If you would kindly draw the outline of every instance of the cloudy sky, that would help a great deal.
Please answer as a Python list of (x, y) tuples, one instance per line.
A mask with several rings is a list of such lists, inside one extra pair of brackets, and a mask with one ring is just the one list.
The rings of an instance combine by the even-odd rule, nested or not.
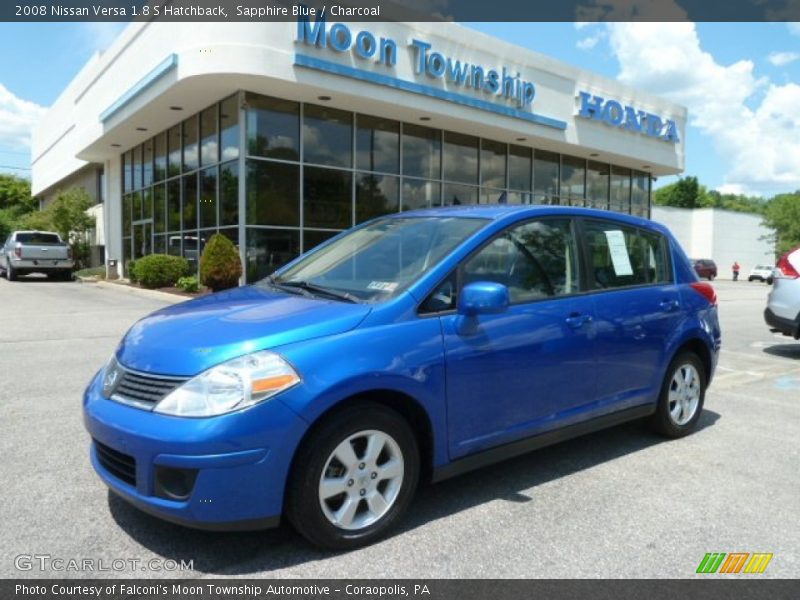
[[(800, 189), (800, 23), (694, 23), (514, 24), (480, 23), (471, 26), (485, 32), (664, 97), (686, 106), (689, 111), (689, 125), (686, 136), (686, 175), (697, 175), (701, 182), (719, 191), (765, 195)], [(676, 178), (661, 178), (656, 185), (668, 183)]]
[[(607, 23), (603, 24), (547, 23), (478, 23), (471, 27), (670, 99), (689, 107), (690, 122), (686, 137), (686, 174), (698, 176), (709, 187), (726, 191), (766, 195), (800, 188), (800, 24), (772, 23)], [(30, 173), (30, 128), (93, 53), (106, 47), (124, 25), (112, 23), (38, 24), (4, 24), (0, 24), (0, 172)], [(660, 179), (658, 185), (670, 182), (672, 178)]]

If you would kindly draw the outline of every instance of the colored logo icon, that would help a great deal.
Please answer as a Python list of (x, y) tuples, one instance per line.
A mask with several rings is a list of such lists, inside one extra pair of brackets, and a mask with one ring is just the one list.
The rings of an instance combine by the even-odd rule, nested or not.
[(697, 573), (708, 574), (718, 573), (721, 574), (737, 574), (741, 573), (752, 574), (763, 573), (766, 569), (773, 556), (773, 553), (745, 553), (706, 553), (696, 570)]

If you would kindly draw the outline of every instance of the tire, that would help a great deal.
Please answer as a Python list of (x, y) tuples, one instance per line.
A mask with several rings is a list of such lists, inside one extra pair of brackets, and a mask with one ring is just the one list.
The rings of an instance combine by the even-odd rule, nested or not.
[(715, 277), (714, 275), (709, 275), (708, 279), (709, 281), (713, 281)]
[(8, 261), (6, 269), (6, 277), (8, 281), (17, 281), (18, 277), (17, 273), (12, 266), (10, 262), (11, 261)]
[[(707, 380), (705, 369), (701, 360), (694, 352), (686, 351), (679, 354), (673, 359), (668, 368), (663, 382), (655, 414), (651, 418), (651, 424), (654, 430), (662, 435), (672, 438), (679, 438), (687, 435), (695, 429), (703, 409)], [(681, 389), (681, 381), (685, 382), (691, 378), (689, 388)]]
[(755, 281), (756, 278), (754, 277), (749, 277), (748, 280), (748, 282), (751, 282)]
[(768, 285), (772, 285), (774, 280), (773, 281), (773, 277), (768, 277), (766, 280), (766, 284)]
[[(342, 410), (319, 424), (303, 442), (295, 458), (287, 487), (286, 514), (295, 529), (312, 544), (327, 550), (349, 550), (372, 543), (385, 535), (399, 520), (413, 497), (419, 479), (419, 453), (415, 436), (409, 425), (398, 413), (379, 404), (365, 403)], [(377, 454), (370, 449), (371, 444), (380, 449)]]

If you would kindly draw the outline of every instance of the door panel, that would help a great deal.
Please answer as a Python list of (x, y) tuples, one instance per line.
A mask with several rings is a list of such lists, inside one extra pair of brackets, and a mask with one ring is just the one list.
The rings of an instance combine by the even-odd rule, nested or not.
[(564, 218), (536, 220), (513, 227), (497, 236), (463, 264), (459, 271), (460, 286), (479, 281), (500, 283), (508, 287), (511, 306), (501, 314), (470, 316), (452, 314), (440, 317), (444, 339), (447, 380), (450, 453), (453, 458), (530, 435), (540, 430), (552, 428), (583, 413), (582, 407), (594, 399), (595, 383), (594, 330), (592, 321), (593, 299), (576, 294), (580, 291), (577, 254), (572, 222)]
[(667, 341), (682, 319), (680, 295), (671, 275), (666, 242), (660, 235), (611, 222), (589, 221), (583, 226), (588, 247), (589, 270), (594, 276), (593, 287), (604, 291), (593, 294), (596, 323), (597, 375), (597, 394), (599, 403), (619, 409), (657, 400)]
[(576, 326), (567, 319), (591, 315), (592, 299), (587, 297), (573, 297), (512, 306), (504, 314), (467, 317), (455, 314), (442, 317), (446, 361), (450, 450), (453, 458), (481, 449), (530, 435), (537, 430), (555, 426), (572, 411), (580, 413), (580, 407), (595, 397), (595, 364), (592, 321)]

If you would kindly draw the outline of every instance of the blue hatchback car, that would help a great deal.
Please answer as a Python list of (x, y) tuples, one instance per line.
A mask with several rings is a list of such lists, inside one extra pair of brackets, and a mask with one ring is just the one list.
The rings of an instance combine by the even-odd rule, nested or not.
[(647, 418), (657, 431), (670, 437), (684, 436), (696, 427), (721, 346), (716, 301), (712, 285), (698, 280), (690, 261), (666, 228), (646, 220), (602, 211), (550, 206), (472, 206), (415, 211), (379, 218), (342, 233), (258, 283), (158, 310), (135, 324), (84, 393), (84, 419), (92, 440), (90, 461), (112, 491), (149, 514), (192, 527), (229, 530), (275, 526), (284, 515), (312, 544), (344, 550), (375, 541), (400, 519), (421, 479), (437, 481), (546, 445), (629, 420)]

